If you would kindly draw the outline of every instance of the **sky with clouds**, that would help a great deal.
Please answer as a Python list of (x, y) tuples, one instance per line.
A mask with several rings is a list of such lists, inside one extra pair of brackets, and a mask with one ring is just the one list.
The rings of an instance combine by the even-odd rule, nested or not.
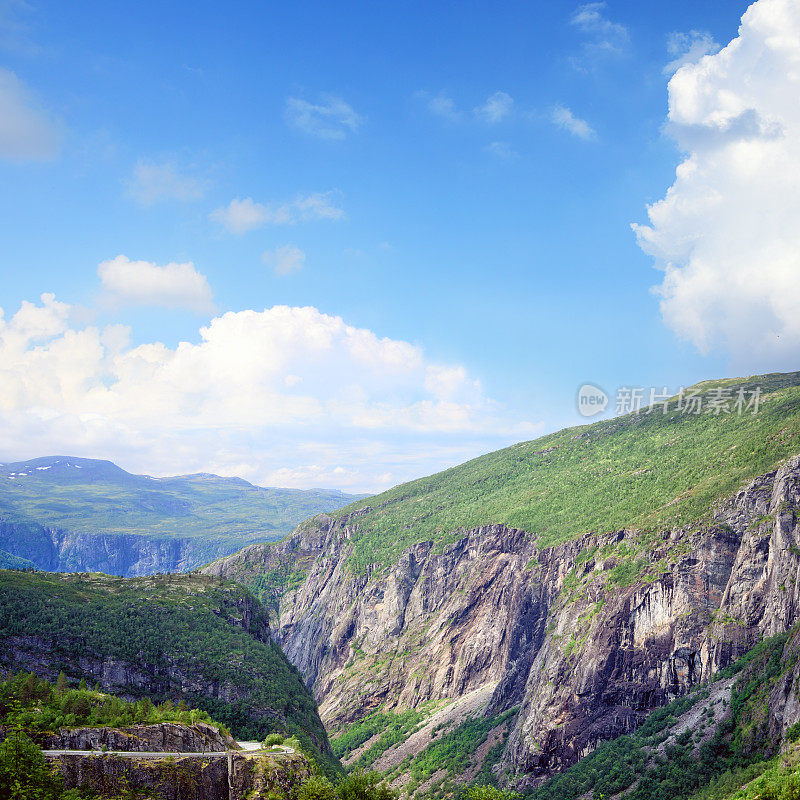
[(0, 0), (0, 460), (60, 453), (112, 459), (129, 470), (161, 475), (207, 470), (264, 484), (374, 491), (581, 420), (574, 408), (578, 385), (679, 387), (710, 377), (794, 369), (800, 364), (800, 10), (797, 0), (738, 2), (354, 3), (336, 9), (325, 3), (60, 3), (43, 0)]

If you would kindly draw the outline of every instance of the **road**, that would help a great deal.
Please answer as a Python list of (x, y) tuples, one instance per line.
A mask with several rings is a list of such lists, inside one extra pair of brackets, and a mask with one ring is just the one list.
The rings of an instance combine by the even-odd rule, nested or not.
[(260, 748), (212, 752), (146, 752), (106, 750), (43, 750), (44, 755), (53, 757), (65, 755), (98, 756), (111, 755), (126, 758), (149, 759), (163, 758), (171, 756), (176, 758), (181, 757), (221, 757), (230, 755), (262, 753), (269, 754), (293, 754), (297, 751), (290, 746), (280, 745), (264, 749)]

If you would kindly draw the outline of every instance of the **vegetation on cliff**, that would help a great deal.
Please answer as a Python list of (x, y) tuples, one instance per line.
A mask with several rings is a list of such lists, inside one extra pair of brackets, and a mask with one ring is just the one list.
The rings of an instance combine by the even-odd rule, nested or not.
[[(800, 753), (783, 757), (775, 755), (781, 746), (780, 736), (770, 735), (770, 694), (784, 676), (796, 667), (800, 653), (800, 628), (795, 628), (791, 634), (782, 634), (765, 640), (736, 662), (716, 676), (715, 683), (735, 678), (724, 712), (717, 717), (708, 701), (709, 686), (699, 686), (690, 694), (654, 712), (636, 732), (599, 745), (596, 750), (576, 764), (525, 795), (526, 800), (573, 800), (585, 796), (600, 798), (622, 795), (628, 800), (721, 800), (732, 796), (792, 800), (800, 794), (780, 794), (784, 787), (800, 786), (800, 777), (786, 763), (798, 765)], [(780, 788), (778, 794), (739, 793), (740, 788), (761, 777), (762, 790), (770, 781)], [(696, 725), (676, 727), (680, 717), (694, 707), (701, 709)], [(800, 736), (800, 725), (789, 730), (788, 739)]]
[(331, 769), (336, 768), (315, 703), (297, 670), (288, 661), (269, 635), (264, 608), (243, 588), (206, 576), (188, 575), (159, 576), (137, 579), (121, 579), (98, 575), (3, 572), (0, 576), (0, 664), (15, 669), (33, 669), (46, 649), (51, 678), (63, 670), (71, 680), (105, 681), (104, 663), (121, 665), (146, 679), (130, 680), (127, 685), (107, 687), (133, 698), (181, 702), (208, 712), (241, 739), (260, 739), (274, 731), (297, 736), (309, 752)]
[[(430, 741), (422, 750), (409, 754), (384, 773), (387, 780), (401, 782), (403, 794), (438, 798), (451, 797), (457, 794), (463, 782), (463, 776), (470, 771), (479, 772), (481, 781), (495, 780), (490, 768), (497, 762), (504, 744), (507, 724), (518, 709), (514, 708), (495, 716), (474, 715), (457, 722), (444, 722), (432, 728)], [(348, 727), (332, 741), (334, 752), (344, 760), (353, 757), (349, 768), (357, 772), (372, 768), (383, 755), (402, 743), (426, 724), (436, 709), (436, 703), (420, 709), (409, 709), (396, 713), (379, 711)], [(497, 733), (497, 745), (488, 749), (482, 760), (477, 754), (492, 733)]]
[(37, 733), (54, 732), (62, 728), (83, 727), (119, 727), (167, 722), (190, 724), (201, 722), (212, 724), (227, 734), (225, 726), (214, 721), (207, 712), (190, 708), (182, 699), (177, 705), (169, 700), (155, 704), (147, 697), (132, 702), (96, 689), (89, 689), (83, 680), (75, 687), (69, 687), (65, 674), (61, 673), (55, 684), (28, 672), (12, 673), (0, 683), (0, 725), (21, 729), (29, 735)]
[[(413, 543), (432, 539), (441, 545), (456, 540), (459, 529), (500, 522), (535, 534), (543, 547), (592, 531), (603, 532), (629, 527), (652, 528), (691, 523), (708, 516), (712, 503), (800, 451), (800, 372), (701, 383), (685, 392), (682, 400), (673, 397), (664, 413), (661, 403), (653, 409), (558, 432), (495, 452), (434, 475), (401, 485), (335, 513), (336, 517), (352, 516), (355, 565), (388, 564)], [(760, 386), (759, 408), (736, 413), (735, 399), (741, 386), (748, 401)], [(730, 392), (729, 413), (707, 413), (720, 392)], [(702, 399), (701, 413), (690, 413), (685, 399), (694, 392)]]

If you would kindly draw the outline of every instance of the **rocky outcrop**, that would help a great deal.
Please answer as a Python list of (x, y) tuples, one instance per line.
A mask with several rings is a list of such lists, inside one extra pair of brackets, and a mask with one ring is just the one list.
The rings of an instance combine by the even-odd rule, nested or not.
[(133, 757), (110, 754), (61, 753), (50, 757), (63, 776), (66, 788), (88, 789), (102, 797), (118, 797), (128, 792), (145, 793), (149, 797), (173, 800), (281, 800), (290, 798), (294, 789), (309, 777), (312, 771), (308, 761), (300, 755), (274, 755), (239, 753), (203, 756), (181, 755), (158, 757)]
[(482, 687), (494, 686), (487, 714), (520, 706), (500, 769), (520, 776), (520, 785), (535, 783), (593, 750), (598, 742), (635, 728), (652, 709), (681, 694), (739, 656), (764, 636), (786, 630), (797, 620), (800, 603), (800, 528), (796, 512), (800, 503), (800, 458), (759, 478), (709, 512), (708, 519), (686, 529), (652, 532), (625, 530), (540, 549), (530, 534), (499, 525), (466, 530), (456, 543), (442, 547), (424, 541), (407, 550), (391, 568), (354, 571), (348, 560), (358, 519), (319, 517), (276, 546), (254, 546), (210, 565), (207, 571), (248, 582), (255, 576), (277, 574), (289, 562), (306, 575), (298, 587), (275, 583), (272, 590), (280, 611), (275, 636), (315, 692), (325, 724), (334, 731), (376, 709), (416, 708), (429, 701), (449, 701)]
[(157, 537), (147, 534), (126, 534), (82, 533), (30, 523), (0, 522), (0, 550), (31, 562), (36, 568), (47, 571), (72, 572), (99, 572), (130, 577), (161, 573), (189, 571), (211, 559), (230, 553), (238, 548), (235, 542), (216, 543), (190, 537)]
[(41, 745), (45, 750), (106, 750), (132, 752), (196, 753), (219, 752), (239, 748), (234, 739), (228, 734), (223, 734), (217, 727), (202, 722), (189, 725), (177, 723), (163, 723), (148, 725), (137, 725), (123, 728), (87, 727), (64, 729), (45, 737)]

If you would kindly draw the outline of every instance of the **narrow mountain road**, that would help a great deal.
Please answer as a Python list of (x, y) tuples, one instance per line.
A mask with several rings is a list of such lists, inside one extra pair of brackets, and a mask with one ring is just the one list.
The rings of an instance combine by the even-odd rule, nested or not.
[(265, 748), (203, 752), (149, 752), (106, 750), (46, 750), (42, 751), (45, 756), (54, 757), (68, 755), (93, 756), (102, 756), (111, 755), (126, 758), (146, 759), (194, 757), (222, 757), (239, 754), (257, 754), (261, 753), (273, 755), (288, 755), (296, 753), (296, 749), (283, 745)]

